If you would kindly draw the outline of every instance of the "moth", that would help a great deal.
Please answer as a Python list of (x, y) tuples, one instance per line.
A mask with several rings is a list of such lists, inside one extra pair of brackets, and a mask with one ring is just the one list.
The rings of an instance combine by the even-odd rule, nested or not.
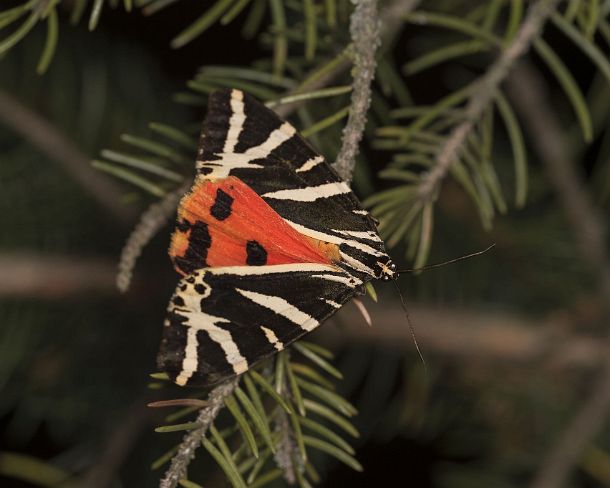
[(327, 163), (297, 132), (294, 127), (255, 99), (239, 90), (219, 90), (211, 95), (199, 147), (194, 184), (181, 201), (169, 252), (175, 268), (182, 277), (169, 303), (157, 365), (178, 385), (208, 386), (244, 372), (259, 361), (276, 353), (318, 326), (351, 299), (364, 292), (364, 284), (373, 279), (389, 280), (397, 277), (396, 268), (386, 252), (374, 219), (362, 206), (348, 186)]

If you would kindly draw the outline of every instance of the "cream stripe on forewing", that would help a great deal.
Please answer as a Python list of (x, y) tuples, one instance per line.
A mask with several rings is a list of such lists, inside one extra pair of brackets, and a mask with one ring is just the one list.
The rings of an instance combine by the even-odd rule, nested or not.
[(342, 305), (332, 300), (326, 299), (323, 298), (322, 300), (329, 305), (333, 307), (338, 309), (342, 307)]
[[(197, 331), (205, 331), (210, 339), (220, 345), (224, 352), (226, 361), (231, 365), (236, 375), (248, 370), (248, 362), (241, 354), (237, 345), (233, 340), (231, 333), (217, 325), (221, 323), (230, 323), (230, 320), (203, 312), (200, 305), (202, 298), (208, 297), (212, 290), (204, 281), (206, 272), (198, 271), (194, 273), (196, 279), (195, 283), (187, 283), (187, 288), (180, 295), (184, 302), (182, 306), (170, 305), (170, 309), (187, 319), (183, 324), (187, 329), (187, 342), (181, 371), (175, 380), (178, 385), (185, 385), (198, 367), (198, 346)], [(196, 284), (202, 285), (206, 288), (203, 293), (195, 291)]]
[[(243, 102), (240, 102), (242, 107), (233, 107), (233, 98), (231, 104), (234, 111), (230, 119), (230, 126), (223, 152), (215, 154), (222, 159), (214, 160), (198, 160), (196, 166), (198, 170), (205, 168), (208, 170), (205, 175), (204, 179), (218, 179), (227, 177), (233, 169), (245, 168), (252, 169), (261, 169), (266, 166), (251, 162), (263, 158), (267, 158), (271, 152), (293, 136), (296, 131), (289, 123), (285, 123), (269, 135), (266, 141), (259, 145), (250, 148), (243, 153), (237, 153), (233, 152), (239, 136), (243, 128), (243, 124), (245, 117), (243, 110)], [(243, 93), (236, 90), (232, 90), (238, 93), (243, 97)]]
[(357, 270), (374, 276), (374, 270), (357, 259), (356, 259), (344, 252), (340, 251), (340, 255), (342, 260), (342, 262), (346, 264), (352, 268)]
[(175, 383), (183, 387), (197, 369), (198, 365), (198, 358), (197, 349), (198, 345), (197, 334), (197, 329), (190, 327), (187, 331), (187, 341), (184, 353), (184, 358), (182, 364), (182, 370), (176, 378)]
[(230, 266), (210, 268), (205, 271), (208, 273), (218, 275), (229, 274), (239, 276), (263, 275), (276, 273), (305, 272), (309, 273), (308, 277), (328, 280), (342, 283), (353, 289), (357, 285), (363, 284), (361, 280), (353, 276), (341, 269), (333, 266), (311, 263), (297, 263), (295, 264), (267, 265), (268, 266)]
[(262, 294), (260, 293), (236, 288), (236, 291), (253, 302), (259, 305), (269, 309), (293, 322), (308, 331), (312, 330), (320, 324), (317, 320), (294, 306), (284, 299), (276, 296)]
[(381, 238), (373, 231), (358, 231), (342, 230), (332, 229), (333, 232), (339, 233), (344, 235), (353, 237), (361, 239), (369, 240), (377, 242), (383, 242)]
[(311, 202), (323, 198), (327, 198), (338, 195), (350, 193), (351, 191), (349, 187), (343, 182), (333, 182), (315, 186), (311, 186), (304, 188), (296, 189), (280, 190), (266, 193), (260, 196), (266, 198), (288, 200), (303, 202)]
[(324, 161), (324, 158), (321, 156), (315, 156), (304, 163), (298, 168), (296, 170), (297, 173), (301, 172), (305, 172), (310, 170)]
[(212, 325), (206, 329), (208, 331), (210, 339), (219, 344), (225, 353), (227, 362), (231, 364), (235, 373), (240, 374), (246, 371), (249, 367), (246, 359), (241, 354), (236, 344), (233, 340), (231, 334), (227, 331), (213, 324), (209, 324)]
[(275, 348), (276, 350), (280, 351), (284, 349), (284, 345), (277, 337), (273, 330), (267, 328), (263, 326), (260, 326), (261, 330), (264, 332), (267, 339)]
[(231, 170), (240, 168), (259, 169), (265, 168), (264, 166), (256, 163), (250, 162), (257, 158), (255, 158), (241, 153), (220, 153), (218, 154), (223, 159), (206, 161), (199, 160), (196, 164), (197, 169), (201, 171), (204, 167), (208, 170), (204, 176), (199, 175), (198, 178), (203, 178), (204, 180), (219, 179), (229, 176)]
[(229, 127), (223, 150), (224, 153), (233, 153), (244, 124), (245, 118), (243, 96), (243, 92), (235, 89), (231, 91), (231, 97), (230, 104), (232, 112), (229, 122)]
[(312, 274), (310, 278), (318, 278), (341, 283), (349, 287), (350, 288), (354, 288), (358, 285), (362, 284), (361, 280), (345, 273), (345, 276), (322, 274)]
[[(192, 283), (182, 280), (188, 287), (179, 294), (185, 303), (178, 305), (171, 303), (169, 309), (187, 319), (182, 324), (188, 329), (181, 370), (174, 381), (180, 385), (185, 385), (198, 370), (200, 360), (198, 352), (199, 342), (198, 331), (204, 331), (209, 339), (221, 346), (226, 360), (232, 367), (235, 374), (244, 373), (250, 366), (233, 339), (231, 332), (219, 326), (223, 323), (230, 324), (230, 319), (209, 314), (201, 310), (201, 299), (209, 296), (212, 288), (203, 280), (207, 274), (231, 274), (240, 276), (297, 271), (306, 271), (309, 278), (338, 282), (353, 288), (360, 280), (335, 267), (314, 263), (294, 263), (282, 265), (274, 265), (262, 267), (244, 266), (227, 266), (196, 271), (193, 275), (197, 280)], [(309, 332), (319, 326), (319, 321), (281, 297), (235, 288), (237, 292), (252, 302), (269, 309)], [(283, 349), (284, 345), (270, 328), (260, 326), (270, 344), (278, 351)], [(340, 304), (330, 300), (324, 301), (335, 308), (341, 308)], [(195, 285), (205, 285), (203, 293), (195, 291)]]
[(248, 369), (248, 365), (247, 361), (242, 355), (232, 337), (230, 332), (216, 325), (218, 323), (230, 323), (230, 321), (221, 317), (216, 317), (202, 312), (186, 313), (187, 321), (184, 325), (190, 328), (189, 330), (202, 330), (206, 332), (211, 340), (220, 345), (224, 352), (228, 363), (232, 366), (235, 373), (240, 374)]
[(296, 130), (292, 125), (285, 121), (280, 127), (271, 132), (266, 141), (259, 145), (246, 150), (244, 154), (254, 158), (267, 158), (271, 152), (293, 136), (296, 132)]

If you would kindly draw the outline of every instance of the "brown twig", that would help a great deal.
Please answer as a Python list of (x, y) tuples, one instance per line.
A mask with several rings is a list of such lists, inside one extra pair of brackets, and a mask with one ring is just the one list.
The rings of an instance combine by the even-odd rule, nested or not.
[[(576, 319), (567, 314), (560, 320), (555, 313), (550, 319), (535, 320), (513, 314), (409, 303), (409, 311), (417, 327), (417, 339), (424, 351), (454, 359), (459, 362), (472, 361), (510, 367), (535, 366), (551, 373), (573, 369), (595, 370), (605, 362), (610, 350), (610, 346), (600, 341), (597, 337), (572, 332)], [(356, 307), (347, 306), (340, 310), (334, 322), (341, 326), (323, 326), (317, 333), (320, 339), (332, 348), (351, 340), (403, 348), (415, 353), (413, 341), (402, 310), (397, 304), (391, 304), (386, 300), (381, 304), (367, 302), (366, 306), (374, 320), (374, 327), (366, 327)]]
[(0, 258), (0, 297), (34, 297), (44, 299), (52, 299), (63, 298), (95, 292), (114, 292), (114, 273), (112, 261), (101, 259), (74, 257), (45, 256), (29, 254), (2, 254)]
[(196, 449), (201, 445), (201, 442), (210, 426), (213, 422), (223, 406), (225, 398), (233, 393), (238, 384), (239, 379), (231, 379), (216, 387), (211, 391), (207, 399), (209, 405), (200, 410), (196, 422), (202, 426), (189, 432), (183, 439), (176, 453), (173, 457), (169, 467), (160, 483), (160, 488), (175, 488), (180, 480), (186, 476), (187, 468), (194, 457)]
[(48, 157), (58, 163), (78, 182), (108, 211), (120, 222), (129, 223), (133, 221), (136, 215), (134, 209), (120, 203), (123, 195), (119, 188), (111, 181), (91, 167), (89, 158), (52, 124), (41, 116), (25, 106), (8, 93), (0, 90), (0, 122), (12, 129)]
[[(569, 148), (564, 145), (564, 132), (558, 123), (556, 115), (552, 112), (546, 99), (547, 89), (541, 75), (530, 65), (524, 64), (511, 75), (509, 87), (513, 103), (522, 118), (535, 150), (546, 167), (547, 173), (565, 213), (583, 258), (599, 281), (599, 295), (610, 316), (610, 261), (605, 250), (605, 226), (602, 219), (588, 194), (582, 176), (576, 171), (577, 165), (571, 160)], [(595, 435), (605, 424), (610, 408), (610, 361), (606, 357), (601, 375), (590, 396), (549, 451), (532, 483), (533, 488), (558, 488), (564, 484), (583, 451)]]
[(438, 187), (450, 171), (451, 166), (457, 161), (468, 137), (485, 110), (493, 100), (499, 86), (504, 80), (517, 60), (529, 50), (531, 44), (540, 34), (547, 20), (560, 0), (541, 0), (531, 6), (528, 15), (510, 45), (504, 49), (496, 60), (471, 90), (464, 114), (464, 120), (454, 128), (440, 149), (435, 159), (435, 164), (431, 171), (424, 177), (419, 189), (419, 196), (423, 202), (429, 202), (435, 195)]

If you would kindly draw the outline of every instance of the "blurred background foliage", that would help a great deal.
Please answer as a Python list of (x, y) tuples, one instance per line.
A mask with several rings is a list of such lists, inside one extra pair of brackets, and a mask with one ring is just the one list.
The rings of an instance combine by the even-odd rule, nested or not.
[[(166, 254), (169, 225), (149, 244), (136, 270), (133, 290), (123, 296), (114, 290), (113, 274), (123, 243), (141, 211), (192, 177), (195, 145), (208, 94), (219, 86), (239, 87), (278, 108), (332, 162), (338, 153), (350, 99), (350, 1), (217, 0), (204, 5), (193, 0), (2, 1), (0, 16), (0, 386), (1, 486), (70, 486), (80, 479), (92, 486), (153, 486), (163, 474), (149, 465), (179, 441), (180, 434), (154, 434), (153, 427), (168, 422), (143, 406), (168, 394), (148, 388), (165, 308), (175, 282)], [(352, 421), (361, 433), (352, 443), (364, 472), (355, 472), (330, 457), (312, 453), (323, 486), (370, 486), (375, 483), (429, 487), (527, 486), (570, 419), (594, 385), (606, 354), (607, 313), (596, 287), (595, 273), (588, 270), (536, 149), (536, 136), (522, 126), (523, 115), (510, 93), (498, 92), (477, 118), (451, 176), (422, 197), (421, 186), (454, 128), (469, 120), (467, 102), (495, 60), (513, 43), (535, 2), (435, 0), (394, 21), (393, 36), (383, 38), (366, 135), (354, 177), (354, 189), (381, 221), (381, 230), (396, 261), (407, 267), (452, 258), (497, 243), (493, 251), (475, 259), (399, 279), (428, 367), (418, 360), (394, 289), (378, 284), (379, 305), (369, 304), (374, 326), (369, 330), (350, 307), (311, 337), (334, 351), (343, 378), (335, 387), (359, 409)], [(560, 127), (570, 160), (581, 173), (605, 223), (610, 185), (608, 118), (610, 114), (609, 1), (573, 0), (559, 4), (526, 57), (549, 89), (544, 93)], [(610, 486), (610, 439), (605, 426), (581, 455), (568, 486)], [(208, 456), (199, 456), (188, 474), (204, 486), (226, 486), (225, 476)], [(84, 176), (63, 163), (66, 146), (77, 149), (76, 162), (87, 168)], [(118, 212), (96, 196), (99, 180), (119, 205)], [(298, 106), (281, 104), (282, 97), (302, 94)], [(55, 131), (66, 144), (44, 144)], [(402, 3), (387, 1), (379, 8), (391, 8)]]

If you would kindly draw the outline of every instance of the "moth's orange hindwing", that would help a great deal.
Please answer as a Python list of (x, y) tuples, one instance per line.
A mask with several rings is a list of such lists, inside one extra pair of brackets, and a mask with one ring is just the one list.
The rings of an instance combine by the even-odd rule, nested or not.
[(280, 216), (254, 191), (238, 178), (230, 176), (217, 180), (197, 179), (190, 192), (181, 200), (176, 228), (172, 238), (169, 253), (178, 272), (184, 275), (205, 267), (307, 263), (331, 264), (340, 257), (336, 246), (304, 236), (294, 229)]

